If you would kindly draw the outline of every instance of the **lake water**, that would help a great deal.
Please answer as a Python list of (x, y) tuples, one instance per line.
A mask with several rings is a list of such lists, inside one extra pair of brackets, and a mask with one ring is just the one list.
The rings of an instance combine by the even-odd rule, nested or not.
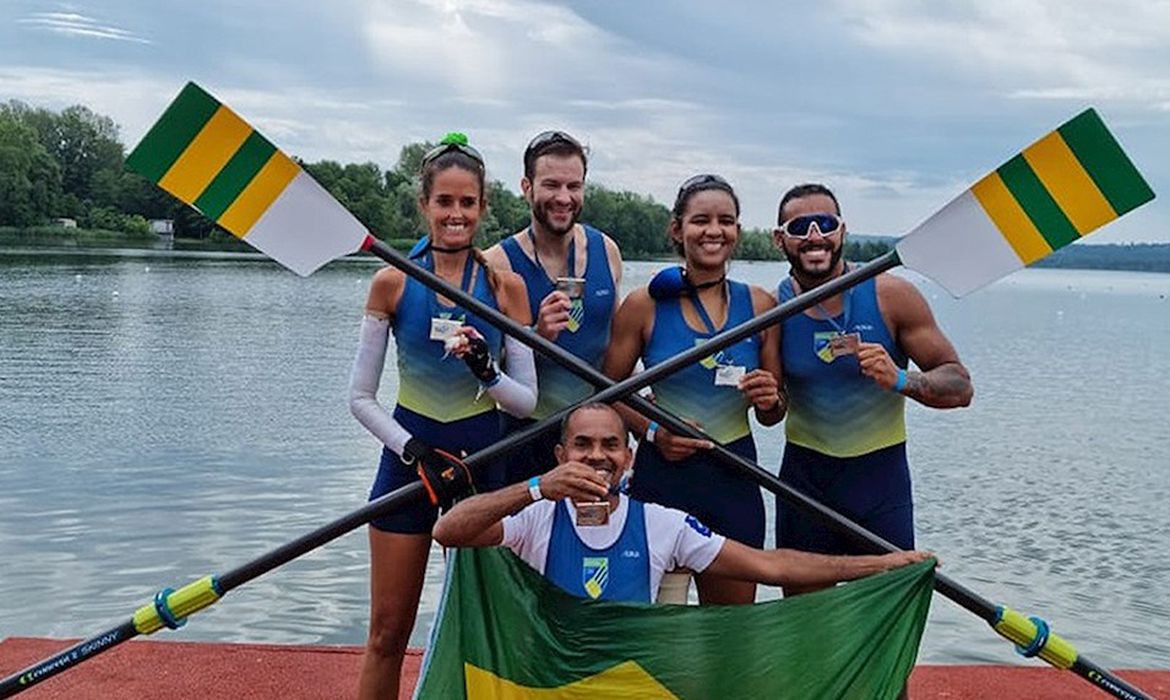
[[(0, 636), (85, 637), (125, 620), (157, 590), (230, 569), (363, 504), (380, 447), (350, 416), (346, 402), (348, 375), (373, 262), (340, 261), (304, 280), (266, 261), (219, 257), (92, 256), (0, 253)], [(1170, 275), (1028, 269), (957, 302), (931, 283), (915, 278), (975, 379), (976, 400), (970, 409), (945, 412), (911, 406), (908, 418), (920, 545), (938, 552), (949, 575), (991, 600), (1044, 617), (1085, 655), (1108, 667), (1170, 667), (1170, 430)], [(364, 529), (242, 587), (165, 639), (342, 644), (363, 643), (367, 613), (367, 553)], [(970, 613), (936, 595), (919, 660), (928, 663), (1015, 663), (1012, 648)], [(443, 563), (434, 556), (413, 642), (422, 644), (438, 599)], [(732, 276), (771, 287), (785, 273), (782, 264), (737, 264)], [(761, 464), (775, 471), (783, 445), (782, 429), (758, 431)], [(630, 263), (626, 286), (644, 283), (659, 264)], [(394, 398), (392, 363), (384, 378), (383, 399)]]

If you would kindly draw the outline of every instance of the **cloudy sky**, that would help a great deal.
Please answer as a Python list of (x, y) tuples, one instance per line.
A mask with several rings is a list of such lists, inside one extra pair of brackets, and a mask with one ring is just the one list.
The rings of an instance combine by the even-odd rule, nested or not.
[(465, 131), (487, 156), (490, 174), (518, 188), (521, 149), (533, 134), (548, 127), (570, 130), (592, 146), (591, 179), (670, 203), (679, 182), (695, 172), (719, 172), (741, 192), (746, 226), (772, 226), (778, 194), (799, 181), (822, 181), (836, 189), (853, 231), (902, 234), (1026, 145), (1088, 106), (1096, 106), (1161, 198), (1094, 235), (1093, 242), (1170, 241), (1170, 0), (988, 0), (944, 3), (927, 0), (825, 0), (799, 3), (606, 0), (555, 2), (528, 0), (200, 0), (106, 0), (102, 2), (0, 0), (0, 97), (57, 109), (80, 102), (117, 120), (128, 147), (136, 142), (187, 80), (197, 81), (290, 153), (312, 160), (371, 161), (391, 168), (403, 144), (437, 138), (450, 129)]

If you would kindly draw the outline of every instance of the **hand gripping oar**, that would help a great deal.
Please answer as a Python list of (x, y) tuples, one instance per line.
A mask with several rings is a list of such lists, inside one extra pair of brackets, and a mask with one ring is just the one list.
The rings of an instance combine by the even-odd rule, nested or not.
[[(373, 240), (335, 201), (292, 163), (228, 110), (194, 85), (189, 85), (127, 161), (130, 165), (301, 275), (308, 274), (332, 258), (351, 251), (354, 243), (377, 254), (390, 251)], [(423, 486), (416, 484), (404, 488), (218, 579), (205, 579), (172, 594), (160, 593), (152, 614), (148, 605), (137, 614), (152, 631), (176, 623), (175, 613), (189, 613), (211, 604), (227, 591), (326, 542), (397, 505), (420, 498)], [(0, 692), (9, 681), (36, 682), (143, 631), (129, 623), (83, 643), (0, 683)], [(788, 488), (757, 466), (745, 462), (736, 466), (764, 477), (763, 484), (876, 547), (889, 550), (892, 546)], [(1033, 641), (1031, 651), (1046, 659), (1045, 647), (1058, 647), (1021, 617), (1009, 611), (996, 614), (1001, 632), (1014, 630), (1014, 641)], [(899, 263), (893, 254), (851, 277), (849, 284), (827, 285), (800, 307), (789, 302), (791, 314)], [(1076, 660), (1072, 668), (1121, 697), (1144, 697), (1086, 661)], [(923, 241), (929, 224), (940, 217), (953, 225), (957, 203), (987, 181), (1002, 184), (994, 172), (902, 241)], [(688, 426), (635, 397), (635, 406), (679, 433), (703, 437)], [(937, 588), (959, 602), (991, 606), (953, 582)], [(730, 332), (717, 337), (690, 361), (734, 342), (756, 330)], [(1041, 256), (1021, 254), (1018, 262), (997, 261), (1004, 272), (984, 273), (976, 287)], [(573, 369), (575, 363), (587, 374), (593, 371), (555, 346), (548, 348), (529, 342)], [(515, 435), (497, 446), (500, 453), (539, 431), (552, 420)], [(339, 232), (327, 240), (314, 241), (314, 225)], [(284, 224), (301, 230), (284, 231), (284, 241), (274, 241), (275, 227)], [(169, 604), (197, 599), (188, 609), (171, 611)], [(975, 278), (968, 273), (951, 292), (960, 291)], [(908, 246), (907, 251), (917, 258), (929, 245)], [(1090, 111), (1062, 127), (1063, 131), (1087, 116), (1100, 123)], [(1132, 166), (1105, 131), (1106, 137), (1131, 171)], [(496, 455), (491, 448), (474, 456), (485, 460)], [(716, 453), (740, 462), (737, 457), (719, 448)], [(521, 340), (542, 340), (534, 335), (522, 333)], [(472, 309), (485, 316), (493, 316), (484, 309)], [(1116, 215), (1123, 211), (1110, 199)], [(937, 270), (933, 276), (946, 283)]]

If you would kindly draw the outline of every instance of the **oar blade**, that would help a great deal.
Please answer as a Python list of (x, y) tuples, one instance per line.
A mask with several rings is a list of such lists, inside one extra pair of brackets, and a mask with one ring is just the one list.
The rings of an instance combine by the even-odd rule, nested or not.
[(1079, 239), (1155, 197), (1152, 190), (1093, 109), (1088, 109), (1037, 141), (965, 191), (900, 240), (895, 247), (904, 265), (929, 276), (958, 298), (1026, 266)]
[(193, 207), (225, 229), (299, 275), (306, 276), (333, 259), (363, 248), (368, 236), (366, 228), (305, 171), (235, 113), (194, 83), (187, 84), (126, 160), (127, 166)]

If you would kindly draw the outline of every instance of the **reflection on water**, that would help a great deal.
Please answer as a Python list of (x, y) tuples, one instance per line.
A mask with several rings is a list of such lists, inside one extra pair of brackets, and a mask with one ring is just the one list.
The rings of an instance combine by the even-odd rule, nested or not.
[[(233, 568), (363, 504), (379, 448), (349, 415), (345, 398), (350, 364), (372, 264), (345, 261), (303, 280), (267, 262), (205, 258), (0, 256), (0, 622), (0, 635), (78, 637), (126, 618), (158, 589)], [(944, 412), (912, 407), (908, 417), (920, 544), (939, 553), (950, 576), (988, 598), (1046, 618), (1084, 653), (1106, 666), (1168, 667), (1170, 478), (1163, 469), (1170, 441), (1164, 426), (1169, 411), (1170, 276), (1122, 273), (1028, 270), (957, 302), (926, 281), (920, 285), (975, 378), (977, 399), (968, 410)], [(237, 590), (172, 637), (203, 640), (357, 644), (364, 641), (367, 587), (366, 536), (360, 530)], [(932, 663), (1013, 663), (1015, 654), (974, 616), (938, 597), (919, 658)], [(438, 599), (443, 562), (436, 550), (413, 643), (421, 644)], [(780, 264), (738, 264), (732, 275), (771, 287), (784, 271)], [(781, 429), (757, 431), (762, 465), (775, 470), (783, 444)], [(656, 264), (628, 264), (627, 286), (644, 283)], [(393, 398), (393, 364), (384, 378), (383, 397)]]

